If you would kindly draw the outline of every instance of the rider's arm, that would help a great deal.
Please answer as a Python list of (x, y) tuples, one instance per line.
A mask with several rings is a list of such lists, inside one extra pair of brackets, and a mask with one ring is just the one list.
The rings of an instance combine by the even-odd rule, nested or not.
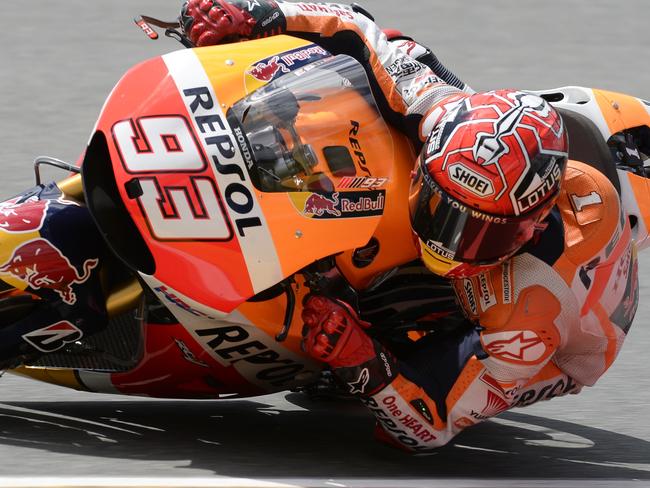
[[(461, 296), (463, 307), (471, 310), (489, 312), (481, 316), (481, 331), (470, 331), (463, 337), (442, 343), (433, 340), (398, 363), (399, 376), (379, 392), (367, 400), (367, 404), (376, 416), (385, 436), (401, 446), (413, 450), (423, 450), (443, 446), (465, 428), (493, 417), (517, 405), (527, 405), (537, 401), (579, 391), (580, 385), (557, 367), (551, 360), (560, 343), (560, 336), (555, 324), (560, 312), (559, 302), (550, 291), (538, 286), (525, 287), (513, 301), (508, 269), (499, 268), (486, 276), (458, 281), (469, 296)], [(501, 298), (505, 289), (506, 299)]]
[(395, 44), (390, 42), (381, 30), (370, 18), (347, 7), (332, 4), (282, 3), (278, 5), (285, 17), (287, 33), (300, 36), (318, 43), (335, 54), (341, 53), (351, 55), (364, 65), (372, 81), (379, 89), (390, 110), (402, 116), (413, 114), (422, 115), (437, 101), (452, 93), (458, 92), (457, 88), (448, 85), (425, 65), (416, 60)]
[(441, 78), (444, 82), (459, 89), (469, 94), (475, 93), (475, 91), (444, 65), (430, 49), (411, 38), (400, 33), (394, 37), (389, 34), (387, 34), (391, 43), (396, 45), (400, 49), (407, 55), (414, 58), (419, 62), (429, 67), (437, 77)]
[[(286, 33), (318, 43), (334, 54), (346, 54), (355, 58), (364, 66), (383, 115), (393, 124), (403, 129), (417, 142), (421, 137), (417, 130), (422, 116), (434, 105), (448, 96), (462, 92), (460, 88), (448, 84), (439, 77), (427, 66), (408, 55), (407, 50), (400, 48), (398, 43), (390, 42), (378, 26), (366, 15), (354, 11), (351, 7), (335, 4), (273, 2), (269, 0), (215, 0), (211, 3), (190, 0), (189, 7), (184, 8), (183, 19), (186, 31), (198, 45), (215, 43), (234, 35), (247, 38), (258, 38), (281, 33)], [(230, 27), (226, 36), (209, 36), (212, 19), (218, 19), (213, 23)], [(210, 5), (206, 12), (200, 12), (199, 7)]]
[[(526, 405), (540, 400), (578, 391), (580, 386), (557, 367), (551, 360), (560, 342), (559, 334), (555, 328), (559, 305), (549, 291), (539, 287), (526, 287), (512, 300), (511, 278), (505, 278), (506, 269), (491, 273), (493, 278), (509, 285), (500, 289), (492, 282), (480, 288), (480, 277), (470, 286), (486, 293), (472, 298), (472, 309), (492, 310), (492, 317), (484, 316), (487, 327), (469, 330), (462, 336), (439, 337), (435, 334), (421, 338), (397, 358), (382, 345), (368, 336), (365, 331), (369, 324), (362, 322), (348, 305), (322, 297), (313, 297), (306, 301), (303, 311), (305, 326), (304, 350), (316, 359), (328, 363), (341, 384), (349, 393), (359, 396), (377, 418), (382, 438), (409, 450), (427, 450), (444, 445), (463, 429), (494, 416), (516, 405)], [(496, 296), (506, 290), (506, 303), (496, 304)]]

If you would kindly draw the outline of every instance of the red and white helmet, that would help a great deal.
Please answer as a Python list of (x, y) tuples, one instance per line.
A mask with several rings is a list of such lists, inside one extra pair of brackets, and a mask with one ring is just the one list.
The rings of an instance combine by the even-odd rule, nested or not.
[(470, 96), (446, 105), (419, 158), (411, 186), (409, 198), (412, 226), (420, 241), (423, 261), (437, 275), (452, 277), (471, 276), (510, 257), (530, 240), (557, 200), (567, 160), (567, 136), (561, 116), (543, 99), (530, 93), (511, 90), (499, 90)]

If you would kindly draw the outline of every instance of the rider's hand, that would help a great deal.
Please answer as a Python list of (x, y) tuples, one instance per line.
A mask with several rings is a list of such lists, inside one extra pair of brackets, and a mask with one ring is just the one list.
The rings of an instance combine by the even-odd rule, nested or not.
[(235, 40), (241, 37), (245, 38), (249, 37), (256, 23), (250, 13), (232, 4), (227, 0), (189, 0), (184, 3), (181, 11), (180, 22), (185, 34), (195, 46), (207, 46)]
[(397, 363), (395, 358), (380, 344), (369, 337), (364, 330), (371, 325), (360, 320), (355, 312), (347, 304), (319, 296), (309, 296), (306, 301), (301, 315), (304, 322), (303, 337), (303, 349), (315, 359), (325, 362), (331, 366), (335, 375), (347, 386), (350, 393), (370, 396), (380, 391), (397, 377)]

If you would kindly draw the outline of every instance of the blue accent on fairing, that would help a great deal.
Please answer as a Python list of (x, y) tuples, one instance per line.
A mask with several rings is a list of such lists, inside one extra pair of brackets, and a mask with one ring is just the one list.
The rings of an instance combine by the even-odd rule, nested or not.
[[(66, 257), (72, 266), (76, 268), (79, 276), (84, 275), (84, 263), (89, 260), (98, 260), (97, 265), (93, 267), (87, 280), (82, 283), (71, 283), (76, 299), (75, 304), (67, 304), (54, 289), (44, 287), (36, 289), (27, 288), (27, 290), (42, 299), (28, 316), (0, 328), (0, 362), (12, 359), (19, 355), (46, 352), (32, 346), (38, 340), (28, 341), (22, 337), (27, 333), (45, 328), (63, 320), (70, 322), (85, 336), (93, 334), (105, 328), (108, 322), (105, 306), (105, 302), (99, 276), (99, 271), (106, 255), (106, 248), (86, 206), (62, 203), (58, 200), (62, 197), (61, 190), (53, 183), (32, 188), (22, 193), (19, 203), (35, 195), (41, 200), (49, 200), (48, 210), (42, 227), (39, 232), (42, 238), (48, 241)], [(73, 339), (79, 334), (71, 333), (67, 337)], [(63, 340), (59, 343), (59, 348), (63, 347), (67, 341)], [(52, 342), (48, 342), (44, 348), (52, 347)]]
[(447, 416), (446, 398), (469, 359), (475, 356), (481, 359), (487, 357), (480, 343), (480, 329), (478, 327), (462, 335), (440, 339), (435, 334), (424, 337), (416, 342), (412, 351), (400, 359), (399, 368), (402, 375), (410, 381), (415, 383), (424, 389), (427, 394), (436, 404), (438, 414), (443, 418)]
[(58, 201), (62, 194), (56, 184), (52, 183), (45, 186), (38, 197), (42, 199), (49, 199), (50, 203), (45, 221), (40, 231), (41, 237), (48, 240), (58, 248), (70, 261), (73, 266), (80, 270), (84, 262), (90, 259), (101, 259), (105, 251), (105, 246), (102, 239), (86, 206), (65, 204)]
[(547, 228), (535, 239), (527, 244), (520, 250), (518, 254), (529, 253), (552, 267), (555, 263), (564, 252), (565, 234), (564, 226), (558, 206), (554, 206), (549, 215), (544, 222), (548, 224)]

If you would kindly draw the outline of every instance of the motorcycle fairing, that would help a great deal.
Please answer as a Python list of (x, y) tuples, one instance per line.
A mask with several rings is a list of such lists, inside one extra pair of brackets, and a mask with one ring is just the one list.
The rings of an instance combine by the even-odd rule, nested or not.
[[(300, 314), (294, 313), (291, 323), (292, 332), (284, 343), (274, 340), (286, 305), (284, 296), (254, 303), (246, 302), (229, 314), (213, 315), (208, 308), (159, 282), (155, 278), (147, 277), (146, 282), (158, 297), (191, 334), (191, 340), (188, 344), (196, 343), (201, 354), (197, 356), (208, 364), (214, 378), (222, 384), (221, 393), (241, 393), (243, 383), (255, 390), (257, 394), (291, 388), (312, 381), (322, 367), (301, 352), (300, 345), (302, 322)], [(300, 282), (292, 286), (298, 303), (308, 294), (308, 289)]]
[[(103, 110), (96, 127), (106, 138), (119, 195), (147, 244), (155, 262), (155, 270), (138, 270), (143, 274), (149, 274), (179, 292), (217, 311), (230, 312), (248, 298), (274, 285), (318, 258), (361, 246), (368, 242), (378, 224), (379, 216), (342, 219), (307, 219), (297, 211), (287, 194), (262, 192), (252, 184), (247, 165), (225, 113), (229, 107), (246, 95), (242, 69), (261, 57), (259, 46), (253, 42), (238, 45), (237, 55), (227, 46), (179, 51), (145, 62), (127, 73), (114, 89)], [(282, 38), (262, 44), (266, 53), (280, 52), (306, 43), (292, 38)], [(375, 175), (391, 178), (392, 160), (368, 162)], [(83, 172), (93, 171), (93, 161), (86, 158)], [(369, 147), (372, 140), (366, 139), (361, 142)]]
[(73, 200), (67, 199), (55, 184), (37, 186), (0, 204), (0, 279), (9, 286), (0, 296), (4, 300), (11, 301), (13, 297), (34, 297), (30, 311), (18, 320), (11, 319), (3, 313), (0, 323), (0, 362), (16, 357), (17, 353), (25, 355), (51, 353), (105, 327), (107, 320), (99, 274), (104, 247), (86, 207)]
[[(217, 314), (212, 310), (170, 288), (151, 277), (145, 277), (147, 283), (156, 295), (181, 322), (160, 324), (145, 318), (141, 358), (135, 367), (119, 372), (97, 371), (82, 369), (57, 369), (34, 367), (20, 368), (17, 373), (75, 389), (94, 392), (169, 398), (218, 398), (226, 396), (253, 396), (296, 387), (311, 382), (322, 367), (301, 353), (300, 345), (302, 321), (299, 313), (293, 314), (290, 333), (286, 341), (279, 343), (274, 339), (286, 307), (286, 299), (283, 295), (260, 302), (245, 302), (232, 314)], [(308, 291), (301, 280), (292, 286), (297, 302), (301, 302)]]
[[(568, 86), (555, 89), (532, 92), (548, 99), (553, 106), (583, 115), (594, 124), (602, 136), (604, 142), (608, 142), (613, 135), (635, 127), (650, 126), (650, 102), (630, 95), (576, 86)], [(650, 180), (631, 171), (627, 168), (617, 167), (621, 197), (626, 214), (631, 218), (633, 235), (638, 249), (640, 250), (650, 246)]]

